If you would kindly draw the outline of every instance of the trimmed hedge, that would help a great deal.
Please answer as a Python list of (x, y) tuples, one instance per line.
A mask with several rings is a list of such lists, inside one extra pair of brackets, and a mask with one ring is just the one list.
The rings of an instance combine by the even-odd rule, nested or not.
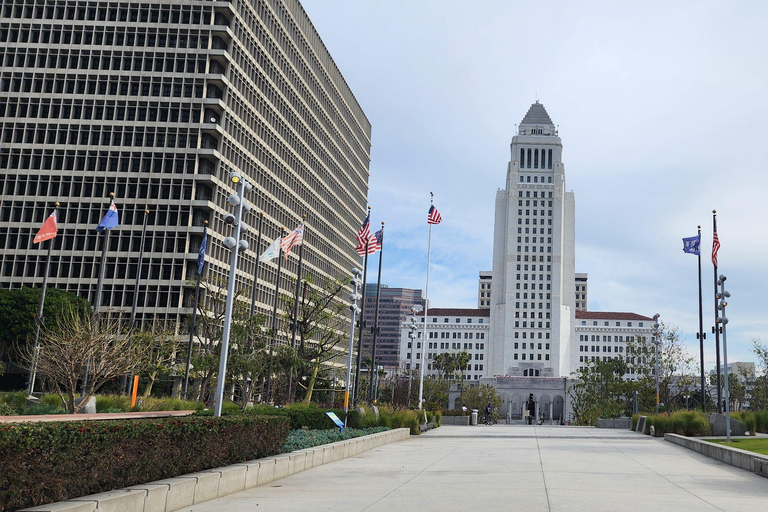
[[(291, 405), (277, 408), (270, 405), (259, 405), (247, 410), (236, 409), (232, 410), (223, 410), (222, 414), (227, 416), (234, 415), (258, 415), (288, 417), (290, 423), (290, 430), (297, 430), (301, 429), (318, 430), (332, 429), (335, 425), (326, 413), (327, 409), (321, 408), (314, 404), (291, 404)], [(359, 412), (350, 410), (347, 424), (348, 428), (361, 428)], [(343, 421), (345, 416), (343, 410), (331, 410), (327, 412), (333, 412)], [(211, 416), (214, 412), (207, 410), (196, 413), (200, 416)]]
[(284, 418), (249, 415), (234, 415), (218, 418), (197, 416), (178, 418), (2, 424), (0, 430), (0, 511), (13, 510), (84, 496), (277, 454), (285, 443), (289, 432), (289, 422)]
[(374, 427), (376, 428), (358, 429), (346, 429), (342, 434), (338, 429), (320, 430), (297, 430), (291, 431), (285, 444), (282, 449), (282, 453), (286, 453), (309, 448), (316, 446), (373, 434), (389, 430), (387, 427)]

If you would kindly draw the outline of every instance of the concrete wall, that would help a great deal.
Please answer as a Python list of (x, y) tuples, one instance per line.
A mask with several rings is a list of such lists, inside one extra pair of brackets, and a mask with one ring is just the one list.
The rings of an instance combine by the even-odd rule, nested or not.
[(31, 508), (24, 510), (42, 512), (158, 512), (171, 512), (253, 487), (260, 486), (316, 466), (340, 460), (389, 443), (408, 439), (410, 432), (406, 427), (302, 450), (167, 479), (117, 490)]
[(766, 476), (768, 476), (768, 456), (758, 454), (744, 450), (705, 441), (700, 439), (686, 437), (680, 435), (668, 433), (664, 435), (664, 440), (674, 443), (712, 458), (724, 463)]

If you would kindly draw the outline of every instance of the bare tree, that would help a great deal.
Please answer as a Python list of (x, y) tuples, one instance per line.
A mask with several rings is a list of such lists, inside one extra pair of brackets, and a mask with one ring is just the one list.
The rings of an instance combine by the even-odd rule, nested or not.
[[(80, 412), (88, 401), (104, 384), (113, 379), (131, 373), (137, 373), (147, 365), (148, 344), (132, 343), (130, 337), (121, 334), (121, 327), (118, 320), (97, 318), (70, 307), (58, 317), (55, 325), (47, 324), (43, 329), (37, 356), (37, 372), (52, 384), (55, 392), (61, 397), (70, 413)], [(26, 366), (31, 368), (35, 348), (22, 349), (20, 356)], [(88, 378), (81, 400), (75, 401), (79, 379), (87, 372)]]

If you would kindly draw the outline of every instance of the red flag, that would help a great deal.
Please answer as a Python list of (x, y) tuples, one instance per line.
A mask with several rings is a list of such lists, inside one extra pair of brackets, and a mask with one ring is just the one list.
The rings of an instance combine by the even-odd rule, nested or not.
[(714, 266), (717, 267), (718, 265), (717, 254), (720, 247), (719, 239), (717, 234), (716, 221), (713, 221), (714, 231), (713, 237), (712, 256), (712, 261)]
[(34, 238), (33, 243), (35, 244), (57, 237), (57, 212), (58, 211), (54, 210), (47, 219), (42, 226)]

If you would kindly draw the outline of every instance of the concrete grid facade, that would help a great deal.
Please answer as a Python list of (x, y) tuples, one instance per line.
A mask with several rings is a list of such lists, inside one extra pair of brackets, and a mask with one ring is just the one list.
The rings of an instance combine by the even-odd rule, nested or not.
[[(244, 236), (252, 248), (241, 253), (237, 283), (250, 298), (256, 258), (285, 227), (289, 231), (307, 214), (303, 268), (317, 280), (346, 274), (359, 261), (352, 243), (367, 201), (372, 127), (298, 0), (211, 1), (183, 0), (138, 3), (126, 1), (1, 0), (0, 11), (0, 287), (41, 286), (47, 247), (32, 246), (31, 239), (58, 200), (61, 204), (49, 286), (70, 290), (94, 302), (102, 238), (93, 230), (106, 211), (109, 192), (115, 192), (121, 223), (110, 235), (101, 305), (116, 312), (131, 311), (144, 210), (150, 210), (137, 317), (177, 320), (191, 312), (196, 261), (205, 220), (209, 221), (207, 279), (228, 277), (229, 252), (221, 243), (232, 231), (221, 219), (230, 209), (225, 200), (234, 191), (227, 178), (231, 171), (241, 172), (255, 187), (246, 199), (255, 207), (243, 219), (252, 229)], [(276, 261), (261, 265), (256, 306), (260, 312), (272, 311), (277, 265)], [(298, 269), (295, 255), (283, 264), (280, 293), (290, 293)], [(256, 242), (259, 210), (265, 213), (261, 247)]]

